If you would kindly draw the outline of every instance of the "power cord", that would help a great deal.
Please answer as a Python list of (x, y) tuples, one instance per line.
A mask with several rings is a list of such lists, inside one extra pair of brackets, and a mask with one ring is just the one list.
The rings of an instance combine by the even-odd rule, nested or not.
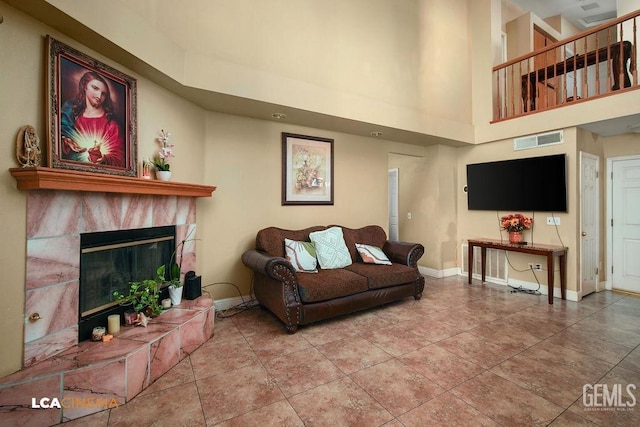
[(252, 276), (250, 291), (250, 299), (245, 300), (238, 286), (231, 282), (217, 282), (209, 284), (203, 287), (208, 295), (213, 298), (210, 292), (205, 290), (209, 287), (220, 285), (231, 285), (236, 289), (242, 302), (224, 310), (216, 311), (216, 318), (222, 319), (232, 317), (243, 312), (253, 309), (259, 306), (258, 300), (254, 298), (253, 291), (254, 277)]

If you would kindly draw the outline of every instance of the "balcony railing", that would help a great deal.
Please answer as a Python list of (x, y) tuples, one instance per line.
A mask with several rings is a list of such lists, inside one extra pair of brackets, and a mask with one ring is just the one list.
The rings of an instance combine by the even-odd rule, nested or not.
[(572, 103), (579, 102), (639, 88), (637, 65), (637, 24), (640, 14), (639, 10), (597, 27), (512, 60), (493, 68), (494, 94), (494, 122), (560, 107)]

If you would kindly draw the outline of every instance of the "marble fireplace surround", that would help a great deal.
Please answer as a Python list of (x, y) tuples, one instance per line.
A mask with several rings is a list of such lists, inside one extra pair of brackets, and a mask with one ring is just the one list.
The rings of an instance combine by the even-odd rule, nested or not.
[[(32, 409), (31, 399), (35, 397), (68, 398), (85, 402), (89, 399), (114, 399), (119, 404), (125, 403), (148, 386), (212, 336), (215, 312), (212, 300), (206, 297), (184, 302), (154, 319), (147, 328), (124, 327), (114, 340), (108, 343), (78, 342), (80, 234), (85, 233), (172, 225), (176, 225), (176, 241), (180, 243), (189, 233), (194, 238), (196, 225), (196, 197), (209, 197), (216, 187), (174, 183), (168, 184), (127, 177), (92, 177), (85, 173), (75, 173), (78, 179), (68, 180), (75, 172), (53, 170), (38, 167), (10, 171), (18, 183), (18, 190), (27, 190), (27, 248), (25, 292), (24, 368), (0, 380), (0, 423), (15, 421), (19, 424), (50, 425), (106, 409), (100, 406), (53, 409)], [(195, 240), (185, 243), (182, 266), (184, 271), (195, 270)], [(37, 312), (41, 319), (31, 322), (28, 316)]]

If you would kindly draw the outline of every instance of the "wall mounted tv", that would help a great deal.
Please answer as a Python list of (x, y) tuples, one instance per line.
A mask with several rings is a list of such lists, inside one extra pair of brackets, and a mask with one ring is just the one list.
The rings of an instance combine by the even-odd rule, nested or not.
[(469, 210), (523, 211), (567, 212), (567, 191), (566, 158), (565, 154), (545, 156), (472, 164), (467, 164), (467, 193)]

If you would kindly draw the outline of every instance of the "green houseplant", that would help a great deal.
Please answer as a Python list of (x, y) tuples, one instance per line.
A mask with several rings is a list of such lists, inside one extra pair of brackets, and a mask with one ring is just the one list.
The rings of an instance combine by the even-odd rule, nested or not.
[(121, 305), (131, 305), (134, 311), (138, 313), (143, 313), (149, 317), (153, 317), (162, 313), (162, 307), (159, 302), (160, 292), (160, 284), (157, 280), (151, 279), (146, 279), (138, 282), (130, 282), (129, 290), (129, 294), (123, 294), (118, 291), (114, 291), (113, 295), (116, 301)]

